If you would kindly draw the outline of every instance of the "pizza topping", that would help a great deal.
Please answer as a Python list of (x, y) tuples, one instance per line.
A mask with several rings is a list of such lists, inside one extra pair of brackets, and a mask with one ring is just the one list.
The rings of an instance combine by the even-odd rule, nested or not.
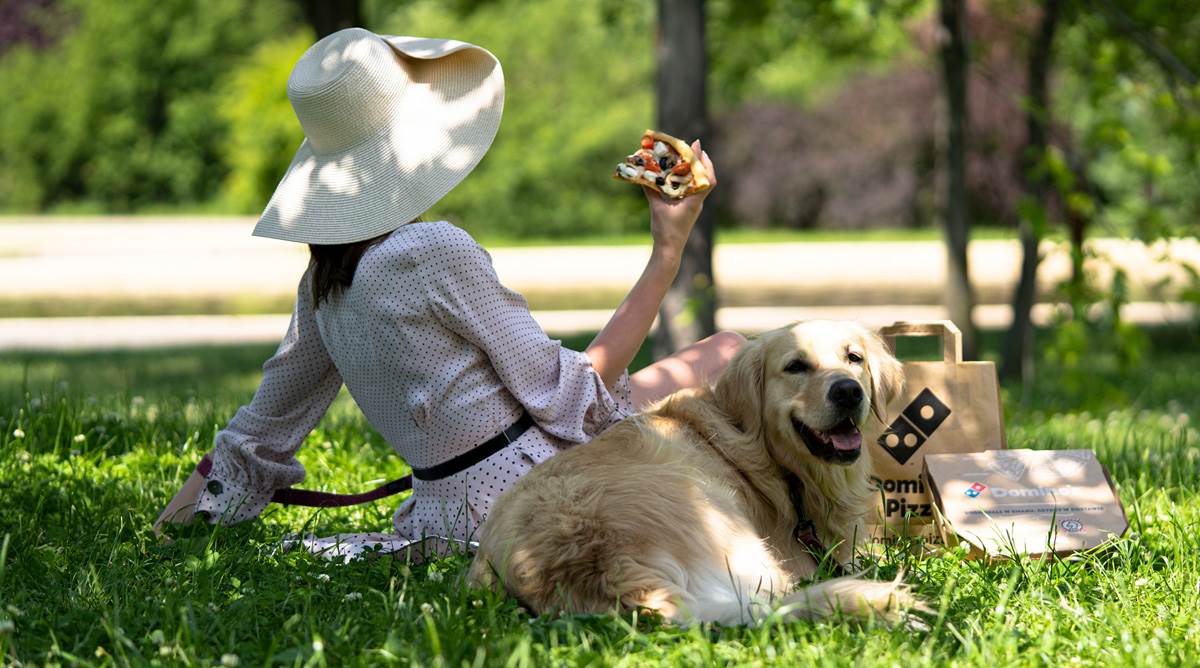
[(679, 199), (689, 194), (707, 189), (709, 185), (704, 169), (682, 141), (664, 134), (648, 130), (643, 136), (638, 150), (625, 158), (622, 164), (617, 165), (614, 177), (647, 186), (660, 192), (669, 198)]
[(623, 176), (630, 179), (636, 179), (641, 176), (644, 171), (642, 168), (627, 164), (619, 164), (617, 167), (618, 172)]

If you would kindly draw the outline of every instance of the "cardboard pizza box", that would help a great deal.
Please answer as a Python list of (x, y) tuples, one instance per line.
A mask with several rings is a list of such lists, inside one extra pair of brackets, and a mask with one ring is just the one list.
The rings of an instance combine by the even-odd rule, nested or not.
[(1098, 547), (1128, 530), (1128, 520), (1109, 474), (1091, 450), (1034, 451), (1025, 448), (966, 454), (926, 455), (923, 473), (937, 509), (939, 533), (947, 545), (968, 543), (970, 556), (994, 558), (1023, 554), (1041, 556), (1052, 553), (1062, 556)]
[(963, 360), (961, 332), (950, 320), (901, 321), (881, 329), (879, 333), (894, 354), (897, 349), (897, 339), (909, 337), (936, 337), (941, 339), (941, 353), (936, 360), (902, 362), (905, 379), (904, 391), (892, 399), (887, 408), (887, 428), (875, 442), (869, 444), (874, 482), (879, 490), (880, 502), (868, 517), (869, 531), (875, 539), (885, 539), (902, 535), (935, 537), (933, 503), (922, 476), (924, 458), (931, 454), (976, 452), (1004, 448), (1006, 444), (997, 373), (993, 362)]

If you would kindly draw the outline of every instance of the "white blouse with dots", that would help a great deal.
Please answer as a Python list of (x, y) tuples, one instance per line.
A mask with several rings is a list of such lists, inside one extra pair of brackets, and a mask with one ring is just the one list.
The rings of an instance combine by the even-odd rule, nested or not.
[(435, 481), (415, 480), (413, 493), (394, 514), (395, 537), (405, 542), (431, 536), (470, 539), (498, 496), (531, 468), (572, 444), (583, 443), (633, 412), (626, 371), (610, 393), (584, 353), (571, 350), (547, 336), (532, 317), (524, 297), (502, 286), (487, 254), (467, 233), (446, 221), (404, 225), (363, 254), (351, 286), (313, 310), (308, 272), (301, 280), (290, 326), (276, 353), (263, 366), (263, 379), (250, 405), (241, 407), (226, 427), (216, 434), (210, 476), (196, 507), (213, 521), (236, 523), (260, 515), (275, 490), (300, 484), (306, 473), (294, 454), (326, 411), (344, 383), (369, 422), (411, 466), (427, 467), (442, 463), (493, 437), (528, 411), (537, 424), (508, 447), (463, 472)]

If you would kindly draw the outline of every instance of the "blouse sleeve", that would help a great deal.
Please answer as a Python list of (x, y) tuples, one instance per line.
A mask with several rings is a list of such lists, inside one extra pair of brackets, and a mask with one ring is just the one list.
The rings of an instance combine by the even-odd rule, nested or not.
[(239, 409), (225, 428), (216, 434), (212, 456), (212, 468), (205, 487), (197, 502), (197, 514), (206, 513), (209, 521), (230, 524), (259, 516), (275, 491), (303, 481), (306, 472), (294, 455), (305, 438), (320, 420), (340, 390), (342, 380), (322, 341), (313, 313), (309, 276), (307, 271), (300, 281), (295, 308), (287, 331), (276, 353), (264, 363), (262, 380), (250, 404)]
[(466, 232), (456, 228), (422, 263), (430, 301), (436, 318), (446, 327), (484, 351), (504, 386), (525, 408), (543, 430), (569, 442), (583, 443), (633, 412), (627, 371), (623, 372), (612, 388), (606, 386), (586, 354), (566, 348), (557, 340), (550, 339), (531, 315), (525, 298), (502, 285), (491, 263), (490, 256)]

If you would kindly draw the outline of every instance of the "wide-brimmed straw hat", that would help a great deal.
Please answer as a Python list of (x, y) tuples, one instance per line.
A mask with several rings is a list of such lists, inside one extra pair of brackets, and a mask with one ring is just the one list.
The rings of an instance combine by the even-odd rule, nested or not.
[(483, 48), (455, 40), (379, 35), (357, 27), (330, 34), (310, 47), (298, 61), (289, 78), (287, 92), (306, 137), (256, 225), (253, 235), (314, 244), (337, 244), (365, 240), (396, 229), (428, 210), (468, 175), (486, 153), (497, 132), (503, 110), (504, 88), (502, 69), (496, 57)]

